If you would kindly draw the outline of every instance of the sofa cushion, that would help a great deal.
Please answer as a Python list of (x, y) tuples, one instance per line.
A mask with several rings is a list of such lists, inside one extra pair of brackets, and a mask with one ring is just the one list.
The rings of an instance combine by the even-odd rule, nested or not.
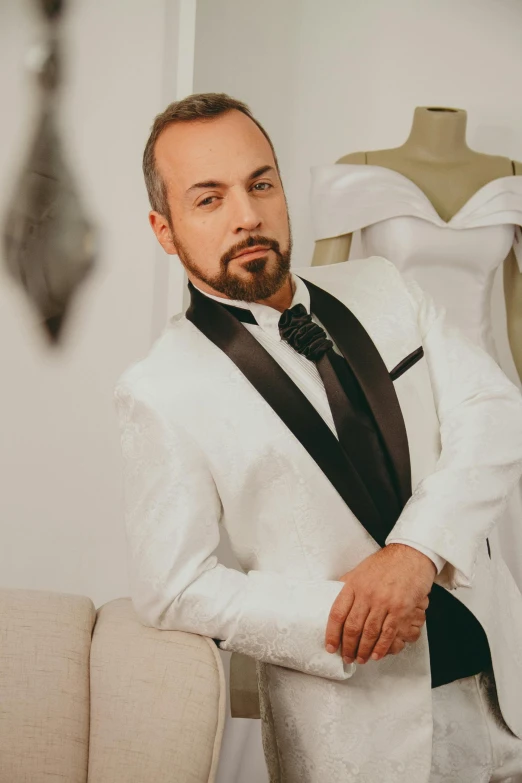
[(92, 601), (85, 597), (43, 591), (0, 589), (0, 783), (64, 783), (85, 783), (87, 776), (89, 721), (89, 655), (92, 629), (97, 615)]

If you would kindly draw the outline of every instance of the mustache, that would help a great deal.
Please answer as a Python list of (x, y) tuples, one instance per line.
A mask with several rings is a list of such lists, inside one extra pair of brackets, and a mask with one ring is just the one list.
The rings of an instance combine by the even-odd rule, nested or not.
[(258, 235), (260, 236), (251, 236), (234, 245), (222, 255), (221, 260), (222, 266), (226, 266), (237, 254), (254, 246), (261, 246), (273, 250), (277, 255), (281, 255), (279, 242), (276, 240)]

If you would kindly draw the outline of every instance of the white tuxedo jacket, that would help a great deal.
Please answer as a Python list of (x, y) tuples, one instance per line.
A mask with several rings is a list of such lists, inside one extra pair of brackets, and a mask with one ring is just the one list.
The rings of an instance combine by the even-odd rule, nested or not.
[[(432, 722), (429, 656), (426, 633), (397, 656), (359, 666), (345, 666), (339, 654), (326, 653), (323, 639), (330, 609), (343, 584), (337, 579), (379, 548), (314, 457), (228, 355), (203, 334), (185, 315), (173, 318), (148, 355), (122, 375), (116, 391), (125, 467), (126, 516), (133, 602), (143, 623), (162, 629), (178, 629), (223, 640), (221, 647), (257, 659), (266, 758), (272, 783), (427, 783), (430, 771)], [(522, 474), (522, 397), (488, 355), (445, 324), (444, 316), (414, 283), (406, 283), (393, 264), (380, 257), (327, 266), (292, 270), (340, 299), (365, 327), (389, 372), (422, 346), (425, 354), (392, 382), (407, 436), (413, 493), (389, 537), (409, 539), (437, 553), (448, 562), (437, 579), (473, 612), (488, 635), (502, 713), (511, 730), (522, 737), (522, 598), (499, 554), (493, 529), (508, 495)], [(244, 573), (222, 566), (214, 555), (223, 525)]]

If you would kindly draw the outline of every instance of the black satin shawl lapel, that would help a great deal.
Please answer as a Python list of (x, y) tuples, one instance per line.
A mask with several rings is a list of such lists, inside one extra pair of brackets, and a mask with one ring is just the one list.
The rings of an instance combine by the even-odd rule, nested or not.
[(393, 382), (382, 358), (371, 338), (355, 315), (339, 300), (329, 293), (301, 277), (311, 295), (311, 310), (322, 323), (351, 367), (367, 399), (394, 468), (397, 488), (403, 506), (412, 494), (410, 456), (406, 430), (402, 413)]
[(361, 523), (374, 539), (383, 547), (387, 533), (370, 495), (354, 467), (335, 436), (311, 403), (275, 360), (240, 322), (216, 301), (206, 296), (190, 285), (191, 303), (185, 316), (211, 341), (228, 356), (267, 402), (308, 452)]

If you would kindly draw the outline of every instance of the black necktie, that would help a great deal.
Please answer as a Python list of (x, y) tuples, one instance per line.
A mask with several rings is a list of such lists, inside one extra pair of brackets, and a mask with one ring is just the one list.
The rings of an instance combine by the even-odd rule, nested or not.
[[(340, 443), (369, 492), (383, 519), (389, 521), (390, 529), (399, 514), (400, 506), (396, 491), (392, 483), (388, 457), (366, 399), (346, 359), (334, 351), (333, 344), (322, 327), (312, 321), (312, 317), (301, 303), (282, 312), (279, 321), (279, 334), (296, 351), (315, 363), (322, 380)], [(223, 304), (236, 318), (244, 323), (258, 324), (251, 310)]]
[(333, 344), (322, 327), (312, 321), (312, 317), (301, 303), (284, 311), (279, 320), (280, 336), (297, 351), (316, 364), (323, 383), (340, 443), (369, 492), (383, 519), (394, 521), (401, 510), (395, 488), (390, 480), (391, 472), (387, 454), (366, 399), (348, 362), (334, 350)]

